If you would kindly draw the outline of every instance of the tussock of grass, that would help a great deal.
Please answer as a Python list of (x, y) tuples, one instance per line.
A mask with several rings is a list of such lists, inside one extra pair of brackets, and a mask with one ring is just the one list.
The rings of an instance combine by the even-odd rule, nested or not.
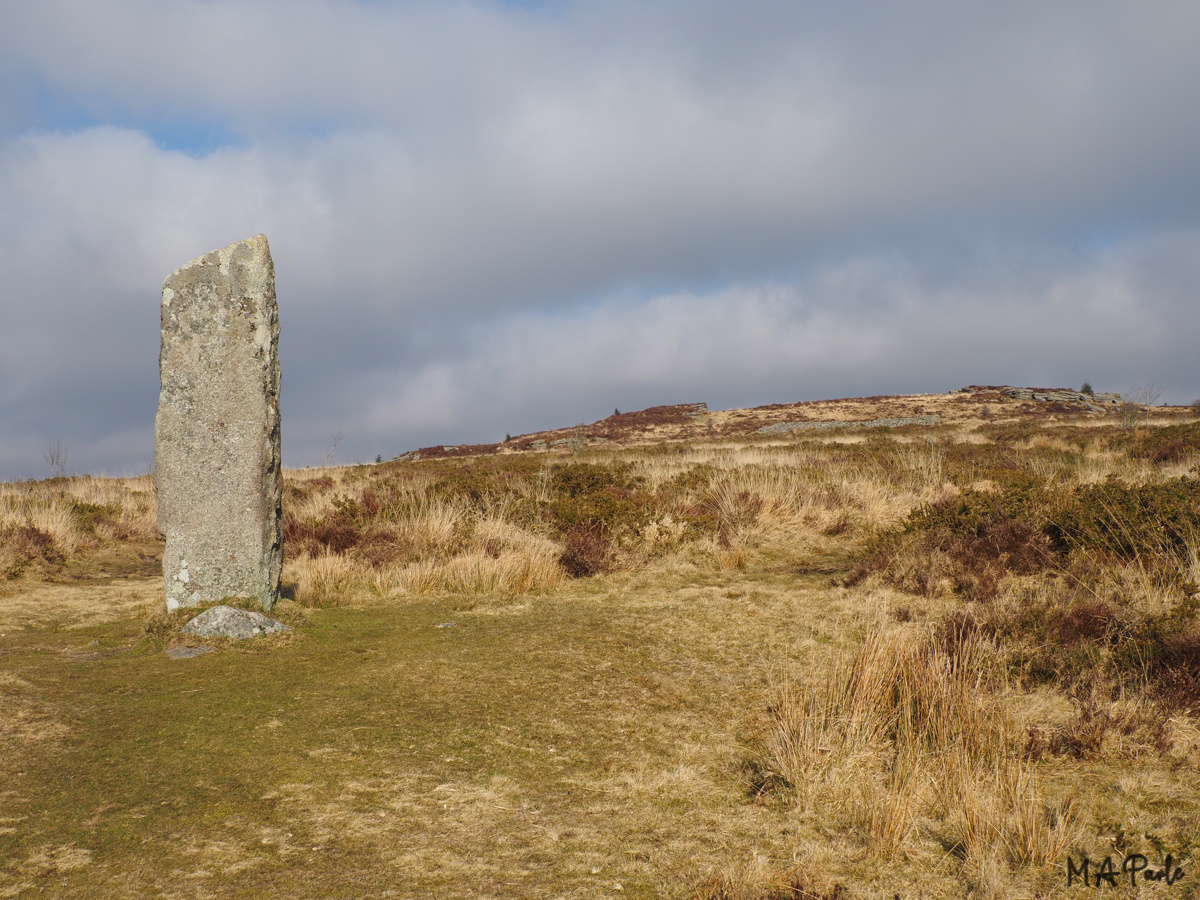
[(843, 900), (850, 895), (841, 884), (835, 883), (826, 890), (816, 886), (799, 867), (784, 871), (773, 870), (768, 861), (758, 858), (747, 864), (735, 867), (729, 867), (706, 877), (696, 885), (693, 895), (694, 900)]
[(1009, 847), (1012, 862), (1042, 864), (1060, 851), (1059, 840), (1074, 840), (1039, 819), (1042, 802), (1026, 763), (1021, 759), (1013, 725), (999, 693), (996, 647), (975, 633), (913, 635), (913, 629), (875, 623), (855, 649), (839, 652), (816, 684), (786, 678), (771, 708), (772, 728), (756, 766), (763, 789), (777, 780), (804, 808), (834, 811), (847, 828), (868, 836), (875, 850), (890, 858), (904, 851), (922, 814), (950, 822), (968, 858), (993, 851), (999, 841)]
[(357, 593), (361, 593), (367, 587), (360, 568), (347, 556), (324, 550), (313, 556), (302, 554), (286, 561), (281, 575), (285, 593), (290, 593), (296, 601), (310, 607), (336, 606), (351, 602)]
[(417, 595), (449, 593), (456, 594), (486, 594), (507, 595), (552, 593), (562, 582), (565, 576), (553, 548), (539, 553), (535, 551), (499, 551), (495, 556), (483, 551), (459, 555), (445, 563), (414, 563), (398, 571), (381, 575), (377, 583), (386, 593), (393, 584), (403, 593)]

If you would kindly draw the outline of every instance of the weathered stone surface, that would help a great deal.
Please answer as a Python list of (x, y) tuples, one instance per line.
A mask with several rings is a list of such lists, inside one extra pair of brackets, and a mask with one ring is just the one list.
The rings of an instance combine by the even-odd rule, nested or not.
[(215, 637), (224, 637), (242, 639), (290, 630), (288, 626), (262, 613), (221, 605), (209, 609), (189, 621), (180, 631), (208, 638)]
[(166, 539), (163, 565), (168, 610), (232, 597), (257, 599), (267, 611), (278, 597), (282, 560), (278, 323), (273, 266), (266, 237), (260, 235), (192, 260), (166, 278), (162, 298), (161, 392), (156, 422), (156, 484), (158, 495), (158, 526)]
[(1028, 388), (1008, 387), (1003, 389), (1005, 394), (1011, 398), (1023, 401), (1076, 403), (1087, 405), (1118, 405), (1121, 397), (1117, 394), (1105, 393), (1086, 394), (1078, 391), (1067, 389), (1038, 389)]

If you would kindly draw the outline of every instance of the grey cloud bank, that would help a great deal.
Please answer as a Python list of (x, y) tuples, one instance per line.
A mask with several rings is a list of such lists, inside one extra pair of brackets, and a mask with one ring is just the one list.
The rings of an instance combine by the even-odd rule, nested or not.
[[(1185, 3), (1013, 5), (988, 10), (956, 4), (558, 3), (531, 9), (480, 3), (148, 2), (0, 4), (0, 428), (0, 478), (47, 474), (41, 449), (59, 439), (77, 471), (136, 472), (152, 459), (159, 289), (176, 262), (251, 233), (267, 233), (275, 256), (282, 332), (284, 463), (319, 464), (342, 431), (335, 461), (363, 460), (434, 442), (481, 441), (602, 416), (620, 408), (703, 399), (716, 407), (863, 393), (947, 390), (972, 381), (1074, 385), (1084, 378), (1113, 391), (1156, 380), (1176, 403), (1200, 397), (1200, 372), (1189, 338), (1200, 325), (1200, 112), (1191, 96), (1200, 80), (1200, 7)], [(221, 134), (189, 146), (183, 134)]]

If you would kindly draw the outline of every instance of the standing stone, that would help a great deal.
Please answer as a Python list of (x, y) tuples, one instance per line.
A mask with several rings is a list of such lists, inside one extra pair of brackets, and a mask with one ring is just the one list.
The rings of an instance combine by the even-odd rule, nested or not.
[(260, 235), (192, 260), (166, 278), (162, 295), (161, 393), (156, 420), (156, 484), (158, 496), (158, 526), (166, 540), (163, 564), (167, 610), (235, 597), (256, 599), (268, 611), (278, 597), (282, 560), (282, 540), (278, 336), (279, 330), (272, 261), (266, 236)]

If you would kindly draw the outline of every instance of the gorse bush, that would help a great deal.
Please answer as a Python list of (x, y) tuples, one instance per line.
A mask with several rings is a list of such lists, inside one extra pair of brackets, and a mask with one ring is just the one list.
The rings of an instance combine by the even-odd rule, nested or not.
[(1183, 477), (1161, 483), (1130, 487), (1114, 482), (1077, 488), (1066, 505), (1045, 528), (1056, 548), (1065, 552), (1088, 553), (1114, 557), (1127, 562), (1156, 559), (1179, 560), (1200, 540), (1200, 479)]
[(1019, 474), (997, 492), (965, 491), (959, 496), (920, 507), (908, 516), (900, 528), (881, 534), (868, 545), (864, 557), (845, 582), (854, 585), (873, 573), (882, 573), (888, 582), (916, 594), (956, 592), (977, 600), (996, 597), (1000, 578), (1008, 574), (1029, 575), (1052, 569), (1085, 570), (1109, 558), (1124, 562), (1142, 561), (1167, 573), (1174, 572), (1181, 587), (1187, 584), (1186, 559), (1200, 543), (1200, 478), (1186, 477), (1132, 487), (1116, 482), (1079, 486), (1068, 492), (1049, 490), (1044, 479)]
[(903, 525), (904, 532), (909, 533), (943, 530), (961, 536), (980, 536), (996, 518), (1015, 519), (1038, 529), (1051, 515), (1056, 499), (1047, 489), (1045, 479), (1022, 471), (997, 473), (998, 489), (985, 491), (970, 489), (963, 491), (959, 496), (920, 506), (907, 517)]
[(566, 532), (579, 526), (585, 526), (609, 534), (625, 531), (637, 531), (651, 519), (655, 510), (654, 497), (645, 490), (645, 479), (634, 475), (629, 466), (604, 466), (587, 463), (577, 463), (556, 467), (551, 471), (550, 484), (553, 497), (546, 509), (561, 532)]
[(542, 463), (534, 458), (522, 456), (482, 457), (440, 473), (430, 489), (433, 494), (443, 498), (462, 499), (469, 501), (475, 507), (502, 499), (512, 500), (527, 496), (531, 483), (535, 482), (542, 469)]

